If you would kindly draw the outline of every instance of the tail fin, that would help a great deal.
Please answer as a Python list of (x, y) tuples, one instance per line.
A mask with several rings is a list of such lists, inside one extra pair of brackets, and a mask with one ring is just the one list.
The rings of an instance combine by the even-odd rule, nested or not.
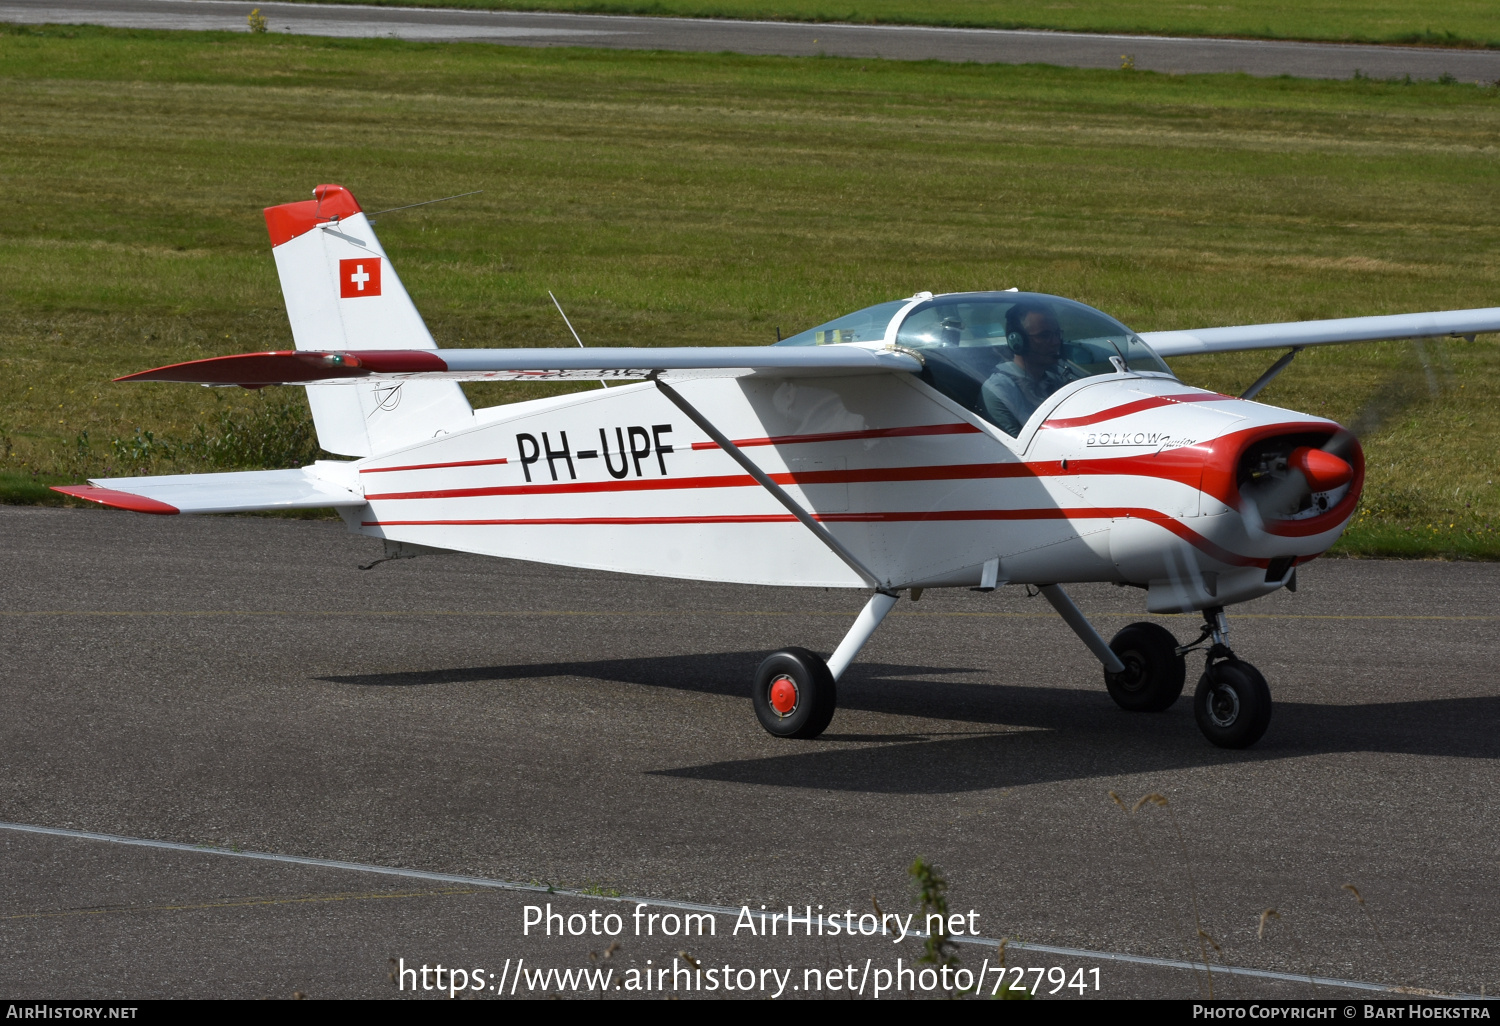
[[(296, 347), (300, 350), (361, 349), (433, 349), (437, 347), (354, 197), (340, 185), (318, 185), (311, 200), (268, 207), (264, 211)], [(329, 452), (361, 457), (393, 450), (469, 424), (473, 412), (459, 385), (448, 380), (306, 386), (320, 445)]]

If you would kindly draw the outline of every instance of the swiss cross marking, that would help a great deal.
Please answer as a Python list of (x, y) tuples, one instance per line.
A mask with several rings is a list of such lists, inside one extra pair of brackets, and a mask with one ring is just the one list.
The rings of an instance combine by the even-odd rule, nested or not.
[(368, 257), (366, 258), (340, 259), (339, 264), (340, 294), (341, 298), (358, 298), (381, 295), (381, 257)]

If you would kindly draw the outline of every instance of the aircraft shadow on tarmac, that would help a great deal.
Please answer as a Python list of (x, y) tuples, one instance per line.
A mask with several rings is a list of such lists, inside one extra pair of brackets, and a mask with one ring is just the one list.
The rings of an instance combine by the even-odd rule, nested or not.
[[(1165, 715), (1131, 714), (1118, 710), (1101, 686), (1094, 692), (1037, 685), (977, 684), (940, 679), (953, 674), (994, 673), (990, 670), (869, 663), (856, 664), (839, 686), (839, 708), (941, 722), (931, 733), (915, 733), (909, 718), (890, 734), (839, 732), (839, 717), (820, 740), (787, 742), (788, 754), (651, 771), (658, 775), (769, 786), (881, 793), (947, 793), (1340, 752), (1365, 752), (1488, 759), (1500, 758), (1500, 695), (1359, 705), (1278, 702), (1269, 734), (1253, 749), (1239, 753), (1211, 747), (1192, 723), (1190, 698), (1197, 674), (1190, 671), (1186, 694)], [(324, 682), (365, 686), (415, 686), (574, 677), (745, 698), (747, 667), (756, 666), (763, 653), (714, 653), (323, 677)], [(972, 724), (975, 729), (954, 733), (955, 724)]]

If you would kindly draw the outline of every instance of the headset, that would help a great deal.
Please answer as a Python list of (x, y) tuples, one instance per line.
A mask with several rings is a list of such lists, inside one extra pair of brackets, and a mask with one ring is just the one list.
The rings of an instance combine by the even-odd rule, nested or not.
[(1029, 339), (1023, 327), (1022, 321), (1028, 314), (1041, 313), (1051, 318), (1051, 312), (1041, 305), (1033, 303), (1018, 303), (1007, 311), (1005, 318), (1006, 341), (1016, 355), (1025, 357), (1029, 348)]

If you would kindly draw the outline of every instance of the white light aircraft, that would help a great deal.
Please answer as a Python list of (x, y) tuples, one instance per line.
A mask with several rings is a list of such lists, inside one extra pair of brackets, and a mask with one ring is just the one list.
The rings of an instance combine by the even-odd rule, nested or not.
[[(438, 349), (354, 197), (339, 185), (321, 185), (310, 200), (265, 209), (296, 350), (204, 359), (129, 375), (119, 380), (304, 386), (323, 450), (355, 458), (284, 470), (107, 479), (57, 490), (108, 506), (163, 515), (334, 507), (353, 532), (383, 539), (388, 557), (447, 550), (638, 574), (724, 582), (868, 589), (871, 598), (829, 659), (796, 647), (770, 654), (755, 673), (750, 697), (762, 726), (777, 737), (814, 738), (832, 721), (837, 681), (904, 591), (917, 600), (925, 588), (1035, 585), (1103, 666), (1107, 691), (1126, 711), (1161, 712), (1183, 692), (1187, 651), (1206, 647), (1206, 667), (1194, 695), (1196, 722), (1214, 745), (1245, 748), (1264, 734), (1272, 709), (1264, 677), (1229, 649), (1224, 608), (1296, 585), (1297, 566), (1328, 550), (1352, 518), (1365, 474), (1359, 441), (1335, 422), (1251, 401), (1303, 346), (1500, 331), (1500, 308), (1138, 334), (1096, 309), (1057, 296), (1011, 291), (917, 295), (864, 309), (765, 347)], [(1063, 590), (1076, 581), (1140, 587), (1149, 613), (1202, 612), (1201, 637), (1185, 645), (1154, 621), (1131, 624), (1106, 643)], [(1160, 357), (1275, 348), (1289, 349), (1241, 397), (1184, 385)], [(458, 381), (578, 379), (636, 383), (473, 410)]]

